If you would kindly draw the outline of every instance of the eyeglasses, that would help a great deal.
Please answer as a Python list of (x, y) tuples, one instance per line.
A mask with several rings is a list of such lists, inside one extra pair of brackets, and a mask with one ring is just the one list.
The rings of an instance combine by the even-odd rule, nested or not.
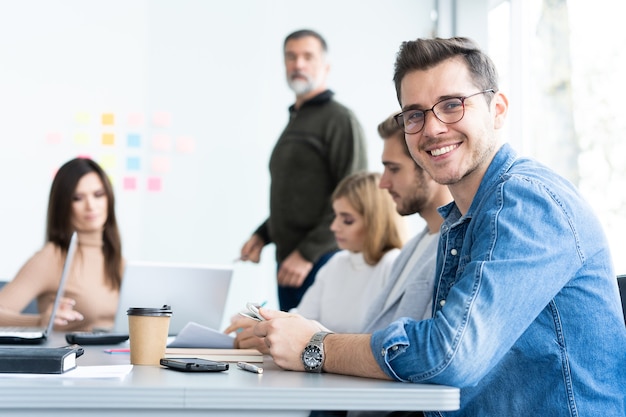
[(394, 116), (394, 118), (399, 127), (407, 134), (415, 134), (419, 132), (423, 129), (425, 124), (426, 112), (431, 111), (438, 120), (446, 124), (451, 124), (459, 122), (464, 116), (465, 110), (465, 100), (476, 95), (488, 93), (495, 93), (494, 89), (488, 89), (483, 91), (463, 97), (455, 97), (442, 100), (436, 103), (431, 109), (423, 110), (407, 110)]

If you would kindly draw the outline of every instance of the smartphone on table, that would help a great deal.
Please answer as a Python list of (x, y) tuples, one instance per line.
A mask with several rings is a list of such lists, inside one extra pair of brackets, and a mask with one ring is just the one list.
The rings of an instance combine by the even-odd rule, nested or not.
[(215, 361), (199, 358), (160, 358), (160, 364), (170, 369), (186, 372), (214, 372), (225, 371), (229, 369), (229, 363)]

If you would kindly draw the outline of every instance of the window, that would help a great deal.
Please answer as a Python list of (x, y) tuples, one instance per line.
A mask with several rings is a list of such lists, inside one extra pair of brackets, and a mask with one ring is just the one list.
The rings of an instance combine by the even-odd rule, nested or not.
[(489, 11), (489, 51), (498, 66), (502, 80), (501, 88), (509, 94), (511, 104), (507, 134), (510, 142), (523, 154), (531, 156), (543, 162), (576, 184), (598, 215), (603, 225), (611, 247), (616, 273), (626, 273), (626, 140), (622, 137), (626, 131), (626, 114), (622, 114), (621, 100), (626, 96), (626, 84), (619, 71), (626, 66), (626, 31), (622, 30), (623, 23), (611, 0), (512, 0), (500, 2)]

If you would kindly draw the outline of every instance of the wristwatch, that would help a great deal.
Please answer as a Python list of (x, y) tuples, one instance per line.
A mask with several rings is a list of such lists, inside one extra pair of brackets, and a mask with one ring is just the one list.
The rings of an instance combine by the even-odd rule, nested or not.
[(306, 371), (309, 372), (318, 373), (322, 372), (322, 368), (325, 360), (324, 353), (323, 341), (326, 336), (332, 332), (321, 332), (315, 333), (303, 351), (301, 355), (302, 362)]

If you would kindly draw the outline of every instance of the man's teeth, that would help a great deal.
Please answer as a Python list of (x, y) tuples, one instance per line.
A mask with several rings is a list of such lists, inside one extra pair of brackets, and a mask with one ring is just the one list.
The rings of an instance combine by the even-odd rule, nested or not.
[(453, 150), (457, 146), (453, 145), (451, 145), (449, 146), (437, 149), (435, 149), (430, 152), (432, 156), (439, 156), (449, 152)]

